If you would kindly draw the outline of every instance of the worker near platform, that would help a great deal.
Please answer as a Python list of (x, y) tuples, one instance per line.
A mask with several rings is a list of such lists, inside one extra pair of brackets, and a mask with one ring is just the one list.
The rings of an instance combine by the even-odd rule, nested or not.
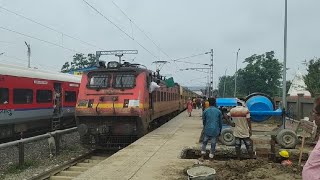
[(206, 110), (205, 109), (205, 103), (207, 99), (205, 96), (204, 96), (201, 103), (202, 103), (202, 111)]
[[(303, 168), (302, 175), (303, 180), (319, 180), (320, 178), (320, 137), (315, 147), (312, 151), (308, 159)], [(319, 130), (320, 124), (320, 97), (319, 97), (315, 100), (312, 112), (312, 115)]]
[(210, 107), (204, 111), (202, 116), (203, 124), (203, 128), (204, 136), (202, 144), (201, 152), (201, 156), (200, 160), (203, 160), (206, 153), (206, 147), (209, 140), (211, 140), (211, 147), (209, 157), (211, 160), (214, 156), (216, 145), (217, 138), (220, 134), (222, 129), (222, 116), (221, 112), (218, 108), (214, 107), (216, 106), (216, 99), (214, 98), (210, 98), (208, 99)]
[(285, 150), (283, 150), (279, 152), (280, 158), (279, 157), (278, 162), (285, 166), (291, 166), (292, 164), (292, 162), (289, 158), (289, 152)]
[(202, 105), (202, 109), (203, 111), (208, 108), (209, 108), (210, 105), (209, 104), (208, 98), (204, 97), (203, 104)]
[(188, 98), (187, 105), (187, 111), (189, 115), (189, 117), (191, 117), (191, 113), (193, 109), (193, 101), (192, 103), (191, 98)]
[(193, 108), (194, 109), (196, 109), (196, 98), (193, 98), (192, 102)]
[(196, 98), (196, 103), (197, 109), (200, 109), (201, 105), (201, 99), (200, 98)]
[(247, 107), (245, 107), (245, 103), (243, 101), (239, 100), (236, 107), (232, 108), (228, 114), (232, 119), (234, 128), (233, 129), (233, 134), (235, 138), (235, 147), (237, 158), (240, 159), (241, 157), (241, 146), (242, 142), (240, 141), (243, 141), (245, 145), (250, 158), (253, 158), (253, 144), (251, 139), (250, 138), (252, 134), (250, 117), (250, 113)]

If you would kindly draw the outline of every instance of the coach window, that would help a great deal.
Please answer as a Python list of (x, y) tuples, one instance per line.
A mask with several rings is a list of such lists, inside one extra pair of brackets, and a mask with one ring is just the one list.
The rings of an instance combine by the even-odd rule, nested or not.
[(33, 90), (31, 89), (13, 89), (13, 100), (14, 104), (32, 104), (33, 102)]
[(152, 92), (152, 98), (153, 102), (156, 102), (156, 92)]
[(157, 100), (155, 101), (160, 102), (160, 91), (157, 91), (157, 95), (156, 98)]
[(161, 92), (161, 99), (160, 100), (161, 102), (164, 101), (164, 92)]
[(52, 103), (52, 91), (50, 90), (37, 90), (36, 95), (36, 99), (37, 103)]
[(9, 92), (8, 88), (0, 88), (0, 104), (8, 104), (9, 102)]
[(74, 91), (65, 91), (65, 102), (76, 102), (76, 92)]

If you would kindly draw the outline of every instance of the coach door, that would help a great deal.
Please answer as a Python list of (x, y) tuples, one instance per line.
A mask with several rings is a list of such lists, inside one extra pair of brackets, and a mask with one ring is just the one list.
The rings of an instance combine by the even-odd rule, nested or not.
[(62, 115), (62, 90), (61, 83), (54, 83), (54, 107), (53, 116), (51, 120), (51, 127), (52, 131), (54, 131), (60, 129), (61, 121), (60, 122)]
[(54, 83), (54, 116), (56, 116), (60, 117), (60, 116), (62, 112), (62, 92), (61, 83)]

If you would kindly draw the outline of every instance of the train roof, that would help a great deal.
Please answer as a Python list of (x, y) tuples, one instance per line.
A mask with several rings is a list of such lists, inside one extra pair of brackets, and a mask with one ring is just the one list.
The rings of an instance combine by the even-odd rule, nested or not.
[(2, 64), (0, 64), (0, 75), (6, 75), (20, 77), (34, 78), (47, 80), (51, 80), (62, 81), (67, 82), (80, 83), (81, 79), (81, 76), (79, 76), (68, 74), (56, 72), (52, 72), (43, 70), (28, 68), (23, 67), (14, 65)]

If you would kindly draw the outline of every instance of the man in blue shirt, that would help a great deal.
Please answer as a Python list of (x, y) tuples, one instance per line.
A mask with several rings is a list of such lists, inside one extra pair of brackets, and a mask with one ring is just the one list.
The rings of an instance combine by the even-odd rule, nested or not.
[(203, 121), (203, 125), (204, 137), (202, 146), (201, 151), (202, 156), (201, 156), (200, 160), (204, 160), (203, 159), (206, 153), (206, 147), (209, 140), (211, 140), (211, 147), (209, 157), (211, 160), (214, 156), (217, 138), (220, 135), (222, 127), (222, 114), (220, 110), (214, 106), (216, 106), (216, 99), (214, 98), (210, 98), (208, 99), (209, 103), (209, 108), (206, 109), (203, 113), (202, 117)]

